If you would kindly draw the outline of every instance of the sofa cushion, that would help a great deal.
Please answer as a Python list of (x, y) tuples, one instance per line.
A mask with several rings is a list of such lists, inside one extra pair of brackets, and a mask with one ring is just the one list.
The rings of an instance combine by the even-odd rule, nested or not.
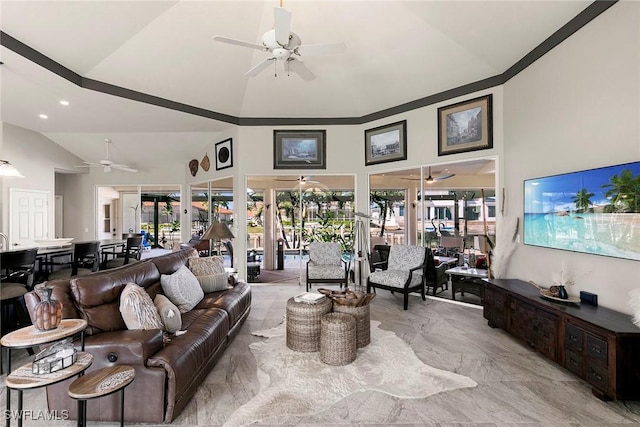
[(166, 346), (147, 360), (147, 367), (163, 367), (167, 372), (167, 394), (168, 398), (166, 411), (173, 412), (175, 403), (180, 409), (185, 405), (184, 398), (188, 399), (195, 393), (199, 386), (209, 374), (216, 360), (217, 353), (226, 347), (229, 330), (229, 318), (223, 310), (213, 308), (204, 310), (193, 310), (184, 316), (193, 316), (189, 324), (183, 326), (184, 334), (171, 338), (170, 344)]
[(126, 330), (127, 328), (119, 310), (120, 300), (120, 295), (126, 284), (131, 282), (145, 288), (159, 281), (160, 275), (154, 264), (144, 260), (135, 264), (82, 276), (71, 279), (70, 290), (77, 306), (83, 317), (87, 320), (88, 324), (85, 334), (90, 335), (104, 331)]
[(160, 281), (164, 294), (177, 306), (182, 314), (190, 310), (200, 302), (205, 295), (196, 278), (186, 265), (182, 265), (175, 273), (168, 275), (163, 274)]
[(227, 312), (229, 319), (231, 329), (239, 321), (251, 306), (251, 293), (250, 286), (244, 282), (239, 282), (236, 286), (224, 292), (218, 292), (206, 294), (202, 301), (194, 309), (219, 308)]
[(126, 325), (129, 330), (136, 330), (163, 329), (163, 323), (153, 302), (150, 297), (144, 289), (134, 283), (128, 283), (125, 287), (120, 297), (120, 312)]
[(151, 258), (149, 261), (155, 264), (160, 274), (171, 274), (177, 270), (182, 266), (188, 264), (189, 258), (198, 257), (198, 252), (192, 248), (187, 248), (182, 250), (158, 257)]
[(164, 327), (163, 329), (168, 332), (173, 333), (180, 330), (182, 326), (181, 315), (179, 309), (165, 296), (159, 293), (154, 300), (154, 304), (161, 319)]

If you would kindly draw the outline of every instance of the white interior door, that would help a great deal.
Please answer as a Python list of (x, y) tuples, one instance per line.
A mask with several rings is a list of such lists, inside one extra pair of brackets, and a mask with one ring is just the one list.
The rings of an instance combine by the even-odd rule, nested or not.
[(33, 246), (34, 240), (50, 238), (49, 233), (49, 201), (51, 196), (50, 192), (45, 191), (13, 189), (10, 189), (10, 246), (16, 245)]

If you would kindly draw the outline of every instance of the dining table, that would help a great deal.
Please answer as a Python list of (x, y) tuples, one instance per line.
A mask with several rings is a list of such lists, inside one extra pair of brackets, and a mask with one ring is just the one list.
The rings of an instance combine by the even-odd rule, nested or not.
[[(36, 265), (35, 272), (34, 283), (40, 283), (46, 280), (49, 273), (51, 273), (51, 269), (54, 265), (64, 263), (60, 258), (68, 258), (68, 263), (72, 262), (73, 258), (73, 253), (74, 243), (83, 243), (88, 241), (82, 241), (78, 242), (66, 242), (63, 244), (57, 244), (53, 242), (49, 244), (19, 245), (13, 247), (9, 249), (0, 251), (1, 252), (6, 252), (37, 248)], [(100, 247), (100, 251), (107, 248), (122, 247), (126, 246), (126, 239), (99, 239)]]

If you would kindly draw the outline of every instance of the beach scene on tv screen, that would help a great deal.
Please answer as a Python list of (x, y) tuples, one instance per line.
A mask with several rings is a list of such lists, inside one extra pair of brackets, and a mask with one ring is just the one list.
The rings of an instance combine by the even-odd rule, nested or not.
[(629, 163), (546, 177), (524, 180), (524, 244), (636, 260), (640, 260), (640, 162)]

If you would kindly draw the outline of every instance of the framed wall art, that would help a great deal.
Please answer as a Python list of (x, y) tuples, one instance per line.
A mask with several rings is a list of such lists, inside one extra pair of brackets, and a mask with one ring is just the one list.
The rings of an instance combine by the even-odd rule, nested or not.
[(273, 165), (274, 169), (326, 169), (326, 130), (274, 130), (274, 158)]
[(232, 145), (232, 137), (223, 141), (219, 142), (215, 144), (216, 162), (216, 170), (220, 170), (231, 167), (233, 166)]
[(407, 159), (407, 146), (406, 129), (407, 123), (405, 119), (404, 121), (399, 122), (370, 129), (365, 131), (365, 166), (376, 164), (390, 162)]
[(492, 94), (448, 106), (438, 108), (438, 156), (471, 151), (493, 148), (492, 131)]

